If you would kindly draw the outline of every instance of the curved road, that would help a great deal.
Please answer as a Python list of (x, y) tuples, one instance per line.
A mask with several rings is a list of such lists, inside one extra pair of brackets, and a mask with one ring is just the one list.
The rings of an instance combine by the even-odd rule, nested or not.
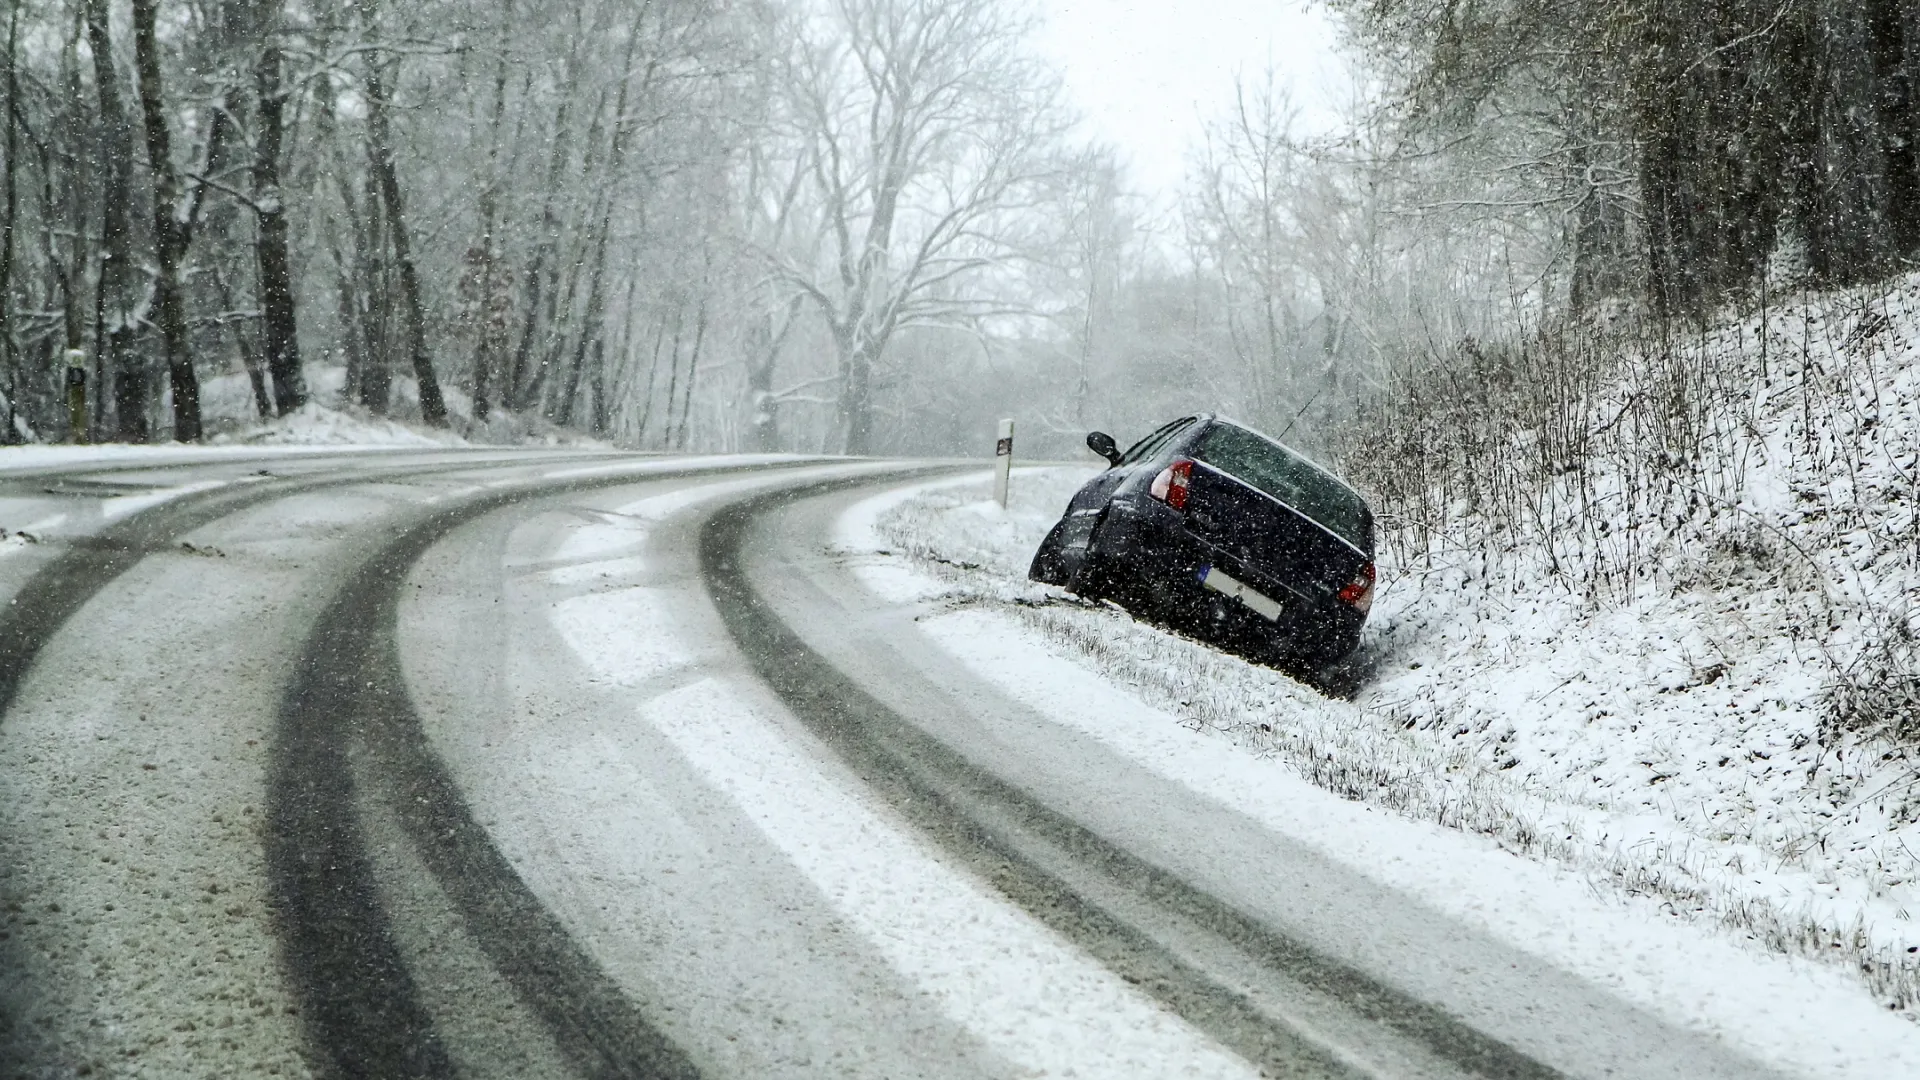
[(916, 633), (913, 610), (867, 594), (826, 539), (851, 503), (943, 467), (910, 463), (439, 452), (129, 460), (0, 474), (0, 527), (33, 534), (0, 552), (0, 1076), (683, 1077), (1216, 1076), (1755, 1077), (1768, 1070), (1470, 931), (1092, 743), (975, 680)]

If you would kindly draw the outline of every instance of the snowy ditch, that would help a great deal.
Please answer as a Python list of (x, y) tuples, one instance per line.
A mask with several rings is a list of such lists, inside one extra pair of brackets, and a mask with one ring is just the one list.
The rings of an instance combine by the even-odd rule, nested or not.
[[(928, 606), (921, 625), (962, 658), (997, 636), (1086, 671), (1171, 722), (1205, 734), (1263, 776), (1294, 775), (1350, 801), (1492, 840), (1508, 863), (1568, 884), (1589, 902), (1639, 915), (1643, 931), (1666, 922), (1688, 939), (1742, 942), (1757, 959), (1773, 953), (1821, 962), (1792, 968), (1840, 1010), (1871, 1010), (1861, 983), (1877, 1004), (1912, 1019), (1920, 1000), (1919, 929), (1911, 919), (1918, 838), (1834, 806), (1828, 786), (1809, 768), (1822, 754), (1813, 743), (1824, 687), (1817, 670), (1766, 624), (1769, 597), (1703, 588), (1601, 610), (1549, 593), (1526, 605), (1476, 592), (1466, 570), (1414, 572), (1387, 564), (1363, 651), (1364, 679), (1352, 700), (1329, 699), (1287, 677), (1024, 579), (1033, 550), (1090, 469), (1022, 469), (1008, 511), (988, 501), (985, 478), (900, 488), (859, 505), (842, 522), (840, 538), (871, 588), (891, 599)], [(1659, 964), (1668, 981), (1613, 970), (1627, 963), (1590, 947), (1609, 938), (1575, 919), (1559, 927), (1545, 908), (1492, 928), (1662, 1008), (1714, 1026), (1735, 1022), (1685, 998), (1681, 969)], [(1259, 817), (1257, 783), (1216, 796)], [(1768, 996), (1757, 984), (1729, 998), (1723, 982), (1720, 997), (1749, 1005)], [(968, 662), (986, 674), (1010, 661), (974, 655)], [(1647, 944), (1630, 935), (1612, 944), (1638, 954)], [(1073, 678), (1060, 666), (1026, 680)]]

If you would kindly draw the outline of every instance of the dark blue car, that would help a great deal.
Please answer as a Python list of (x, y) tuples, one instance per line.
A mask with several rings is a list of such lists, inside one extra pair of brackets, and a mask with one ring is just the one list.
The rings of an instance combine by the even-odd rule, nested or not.
[(1364, 499), (1343, 481), (1271, 438), (1229, 420), (1210, 415), (1183, 418), (1161, 427), (1121, 455), (1110, 435), (1094, 431), (1086, 442), (1112, 466), (1080, 489), (1033, 558), (1029, 577), (1092, 598), (1110, 598), (1129, 608), (1277, 664), (1322, 669), (1353, 652), (1371, 604), (1375, 577), (1373, 517)]

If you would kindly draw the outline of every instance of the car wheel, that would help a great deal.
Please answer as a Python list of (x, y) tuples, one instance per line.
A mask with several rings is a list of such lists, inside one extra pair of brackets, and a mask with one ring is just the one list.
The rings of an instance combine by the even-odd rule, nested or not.
[(1115, 559), (1100, 550), (1100, 535), (1107, 519), (1107, 512), (1103, 511), (1090, 530), (1085, 551), (1079, 565), (1070, 577), (1066, 587), (1072, 592), (1088, 600), (1101, 600), (1110, 595), (1114, 586)]
[(1276, 639), (1272, 653), (1261, 661), (1284, 672), (1329, 696), (1351, 698), (1357, 677), (1352, 661), (1356, 652), (1357, 640), (1344, 638), (1303, 647), (1296, 643), (1284, 647)]
[(1031, 562), (1028, 575), (1030, 580), (1046, 584), (1065, 586), (1069, 584), (1069, 576), (1063, 572), (1063, 555), (1060, 543), (1060, 536), (1064, 529), (1065, 519), (1052, 528), (1042, 542)]

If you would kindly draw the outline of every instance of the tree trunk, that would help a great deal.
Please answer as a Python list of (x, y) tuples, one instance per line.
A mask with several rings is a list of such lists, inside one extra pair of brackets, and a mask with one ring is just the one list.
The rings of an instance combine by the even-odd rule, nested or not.
[(262, 315), (263, 352), (273, 385), (274, 409), (282, 416), (304, 406), (308, 395), (298, 343), (295, 298), (291, 277), (286, 212), (280, 185), (280, 163), (283, 142), (285, 97), (281, 84), (282, 57), (278, 46), (270, 40), (263, 45), (255, 69), (257, 127), (252, 172), (252, 188), (257, 220), (255, 250)]
[(345, 371), (342, 392), (342, 401), (360, 401), (367, 368), (367, 353), (362, 324), (356, 305), (353, 268), (342, 252), (337, 237), (330, 240), (331, 253), (335, 262), (337, 317), (339, 322)]
[[(644, 441), (651, 420), (655, 392), (657, 384), (658, 364), (663, 345), (667, 337), (666, 320), (662, 319), (656, 329), (656, 338), (649, 366), (646, 388), (640, 398), (642, 409), (635, 431), (634, 440), (636, 445), (644, 446)], [(673, 363), (677, 366), (683, 308), (676, 304), (673, 316), (672, 352), (671, 357)]]
[[(259, 420), (270, 420), (276, 415), (266, 371), (256, 344), (247, 334), (243, 319), (232, 318), (232, 333), (237, 354), (248, 378)], [(229, 282), (216, 265), (209, 274), (224, 309), (230, 313), (237, 309)]]
[(511, 410), (517, 411), (525, 407), (527, 396), (524, 389), (536, 329), (543, 282), (545, 246), (541, 243), (536, 245), (535, 253), (525, 272), (523, 287), (526, 294), (526, 304), (519, 338), (501, 395), (503, 405)]
[[(1099, 252), (1090, 238), (1086, 248), (1087, 283), (1081, 331), (1081, 338), (1075, 392), (1075, 422), (1077, 427), (1087, 427), (1087, 403), (1090, 396), (1090, 372), (1094, 349), (1094, 336), (1098, 295)], [(1088, 230), (1090, 234), (1093, 228), (1090, 209)]]
[(355, 278), (355, 310), (361, 326), (365, 349), (359, 389), (360, 403), (378, 415), (385, 415), (390, 404), (393, 373), (391, 299), (387, 286), (388, 272), (384, 261), (385, 233), (377, 183), (370, 171), (364, 176), (363, 199), (356, 204), (348, 187), (342, 182), (343, 203), (354, 226)]
[(876, 349), (856, 330), (850, 335), (843, 349), (843, 377), (838, 413), (843, 432), (843, 453), (854, 456), (865, 456), (871, 452), (873, 419), (871, 393), (872, 356)]
[[(59, 347), (69, 350), (85, 348), (85, 283), (87, 256), (88, 185), (79, 172), (69, 172), (63, 181), (57, 178), (50, 141), (35, 140), (41, 178), (39, 191), (42, 213), (40, 246), (51, 269), (59, 297), (63, 340), (58, 347), (51, 336), (43, 339), (44, 356), (33, 368), (45, 382), (42, 387), (48, 409), (41, 423), (50, 430), (59, 425), (52, 413), (52, 388), (49, 384), (59, 365), (54, 361)], [(61, 51), (61, 81), (66, 94), (60, 119), (79, 135), (84, 129), (78, 118), (86, 103), (78, 57), (79, 42), (85, 33), (85, 4), (72, 5), (72, 27)], [(95, 378), (91, 430), (102, 431), (101, 404), (109, 385)]]
[(1862, 0), (1843, 0), (1823, 6), (1818, 17), (1820, 82), (1819, 139), (1812, 176), (1817, 177), (1819, 209), (1814, 216), (1809, 251), (1816, 273), (1829, 282), (1849, 284), (1886, 272), (1892, 262), (1895, 236), (1889, 222), (1888, 165), (1884, 151), (1888, 141), (1877, 107), (1878, 90), (1872, 64), (1868, 4)]
[[(674, 449), (684, 449), (688, 441), (688, 427), (691, 404), (695, 389), (704, 340), (708, 324), (708, 309), (704, 297), (699, 306), (696, 321), (696, 334), (692, 344), (680, 418), (673, 444)], [(673, 405), (669, 399), (669, 410)]]
[(751, 421), (756, 449), (762, 452), (779, 452), (781, 441), (778, 420), (778, 403), (773, 390), (774, 378), (784, 343), (798, 319), (805, 301), (805, 296), (796, 293), (788, 302), (784, 321), (776, 328), (773, 315), (769, 313), (761, 318), (756, 329), (756, 336), (761, 338), (758, 362), (750, 361), (748, 367), (748, 386), (750, 406), (753, 410)]
[(579, 392), (587, 356), (599, 341), (603, 330), (601, 324), (604, 306), (604, 277), (608, 236), (610, 223), (603, 217), (596, 241), (582, 330), (570, 363), (565, 387), (554, 411), (554, 421), (563, 426), (571, 424), (575, 400)]
[(399, 274), (412, 366), (416, 377), (422, 420), (431, 427), (447, 427), (446, 409), (426, 344), (424, 303), (412, 254), (393, 153), (386, 99), (376, 57), (370, 61), (366, 84), (367, 110), (372, 160), (385, 210), (395, 261)]
[[(669, 381), (666, 391), (666, 401), (664, 429), (661, 445), (663, 449), (672, 449), (675, 427), (675, 410), (679, 392), (680, 354), (680, 343), (683, 324), (676, 323), (672, 349), (669, 355)], [(700, 315), (704, 319), (704, 308)]]
[(99, 159), (102, 167), (102, 262), (97, 286), (96, 309), (98, 368), (103, 376), (110, 372), (113, 383), (114, 415), (121, 440), (140, 444), (150, 438), (146, 417), (146, 376), (141, 358), (131, 348), (132, 331), (127, 279), (132, 269), (131, 239), (128, 221), (132, 146), (131, 129), (119, 91), (108, 25), (108, 0), (86, 0), (87, 37), (92, 54), (101, 130)]
[(6, 50), (6, 87), (8, 115), (5, 140), (4, 221), (0, 223), (0, 346), (8, 373), (7, 404), (4, 431), (0, 431), (0, 443), (11, 445), (21, 440), (18, 428), (18, 402), (20, 383), (20, 364), (12, 327), (12, 282), (15, 253), (18, 201), (17, 176), (19, 100), (18, 95), (17, 52), (19, 5), (17, 1), (10, 6)]
[(613, 400), (624, 390), (626, 376), (631, 369), (635, 332), (638, 321), (634, 314), (639, 281), (637, 276), (631, 276), (622, 309), (626, 314), (623, 324), (621, 341), (617, 351), (618, 370), (610, 369), (603, 336), (595, 352), (592, 385), (595, 404), (592, 419), (592, 434), (603, 437), (612, 434), (614, 422)]
[(777, 414), (772, 385), (775, 370), (776, 350), (772, 343), (772, 315), (760, 319), (753, 331), (753, 338), (762, 339), (756, 343), (751, 337), (747, 347), (751, 350), (758, 344), (759, 360), (748, 359), (747, 380), (749, 423), (755, 449), (763, 453), (776, 451), (778, 442)]
[[(177, 442), (198, 442), (202, 435), (198, 384), (190, 353), (180, 267), (190, 242), (191, 215), (181, 213), (182, 186), (171, 156), (155, 27), (156, 0), (132, 0), (138, 85), (154, 191), (152, 212), (158, 274), (156, 287), (158, 315), (173, 398), (174, 437)], [(225, 125), (224, 112), (216, 112), (209, 138), (211, 143)]]
[(270, 420), (276, 415), (274, 402), (268, 388), (268, 373), (256, 349), (243, 330), (237, 327), (234, 331), (235, 344), (247, 376), (259, 419)]
[(584, 259), (575, 257), (562, 262), (566, 269), (565, 290), (558, 298), (548, 293), (550, 306), (547, 316), (546, 346), (526, 388), (526, 403), (543, 402), (549, 419), (554, 419), (553, 401), (547, 399), (548, 377), (560, 364), (566, 346), (559, 320), (563, 314), (570, 316), (575, 304)]
[(497, 342), (495, 293), (500, 284), (495, 279), (499, 248), (494, 233), (498, 211), (500, 176), (498, 163), (502, 146), (501, 135), (510, 67), (509, 52), (513, 4), (508, 0), (501, 20), (502, 36), (489, 124), (489, 148), (483, 189), (478, 200), (481, 222), (480, 236), (477, 246), (482, 260), (474, 309), (476, 319), (472, 387), (472, 418), (477, 423), (486, 423), (490, 412), (489, 396), (492, 391), (492, 370), (498, 360), (495, 355)]
[(323, 215), (325, 240), (334, 267), (335, 313), (344, 368), (340, 402), (366, 406), (367, 380), (372, 367), (371, 346), (360, 289), (367, 260), (366, 243), (347, 165), (337, 152), (343, 141), (337, 137), (337, 108), (330, 79), (319, 79), (314, 87), (315, 143), (335, 149), (326, 169), (341, 203), (338, 215)]
[[(502, 397), (508, 407), (517, 411), (526, 408), (534, 399), (540, 380), (528, 371), (538, 327), (540, 312), (546, 286), (547, 266), (560, 225), (554, 205), (570, 143), (568, 123), (572, 95), (564, 93), (556, 110), (553, 145), (544, 188), (539, 230), (533, 256), (525, 273), (526, 308), (508, 382)], [(571, 78), (574, 65), (570, 60), (569, 73)]]
[[(776, 452), (778, 441), (776, 405), (772, 390), (772, 382), (775, 371), (774, 351), (769, 344), (761, 353), (762, 359), (758, 362), (749, 362), (747, 372), (748, 405), (750, 410), (749, 421), (755, 449), (761, 452)], [(770, 315), (765, 321), (771, 323)]]
[(601, 336), (595, 340), (590, 387), (592, 402), (589, 431), (595, 436), (602, 437), (608, 434), (611, 422), (611, 410), (608, 398), (608, 374), (606, 368), (605, 337)]
[(485, 424), (490, 414), (491, 373), (493, 358), (491, 354), (493, 313), (492, 306), (494, 258), (491, 230), (492, 205), (489, 191), (482, 198), (483, 216), (486, 220), (481, 242), (484, 246), (480, 249), (482, 265), (473, 307), (475, 340), (472, 358), (471, 415), (475, 424)]
[[(570, 424), (586, 358), (591, 350), (596, 357), (604, 357), (605, 276), (613, 206), (622, 175), (627, 147), (632, 130), (627, 111), (631, 92), (633, 59), (643, 28), (636, 24), (630, 32), (621, 68), (622, 79), (614, 106), (611, 143), (602, 184), (601, 206), (595, 225), (588, 294), (581, 328), (563, 396), (556, 410), (556, 423)], [(590, 155), (586, 171), (591, 177), (592, 163)]]

